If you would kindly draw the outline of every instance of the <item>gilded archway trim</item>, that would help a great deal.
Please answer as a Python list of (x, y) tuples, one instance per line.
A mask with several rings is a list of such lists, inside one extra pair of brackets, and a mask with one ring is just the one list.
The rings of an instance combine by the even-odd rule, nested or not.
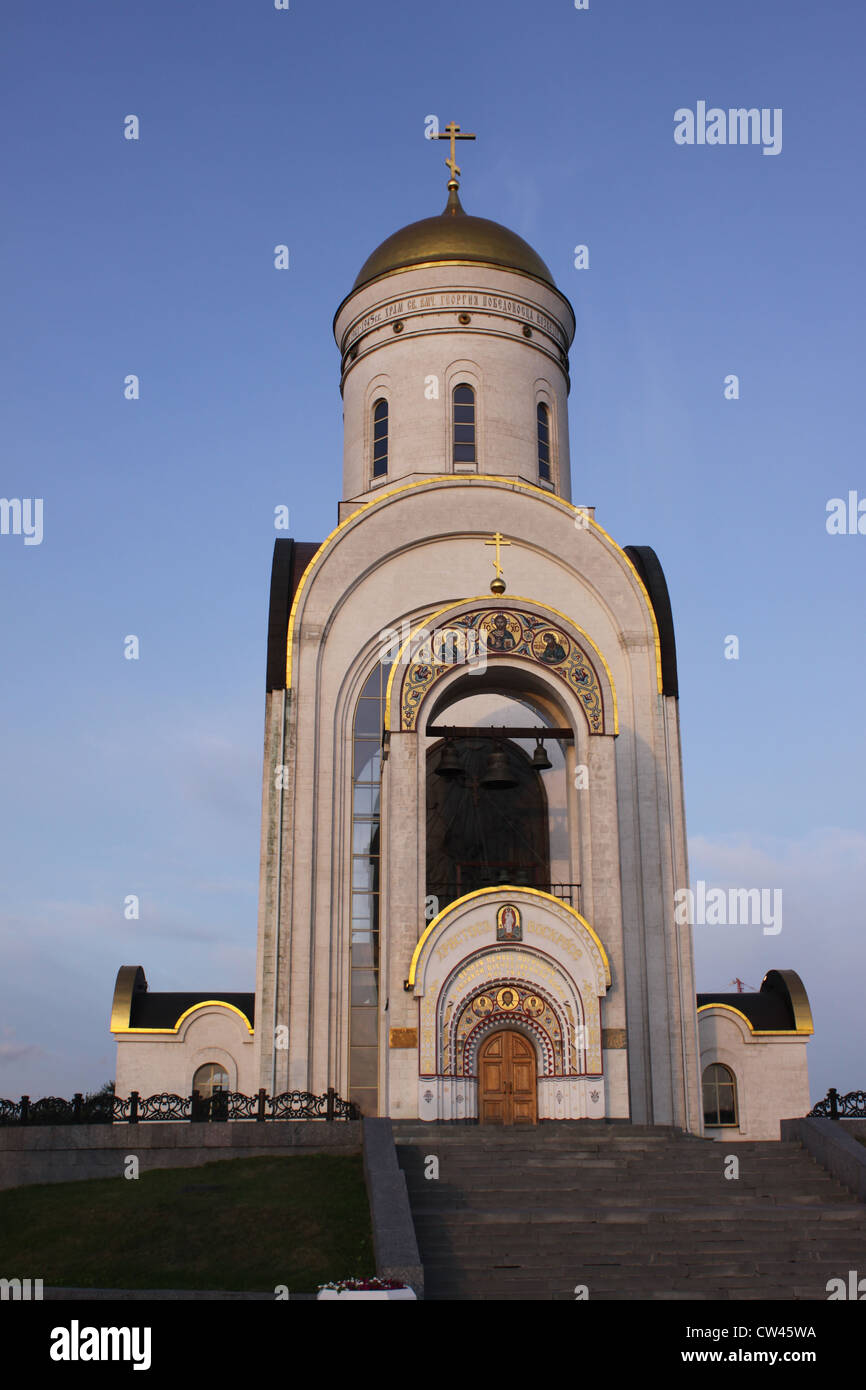
[(453, 913), (456, 908), (470, 901), (485, 897), (521, 896), (526, 895), (538, 898), (561, 909), (575, 919), (589, 935), (599, 951), (604, 968), (606, 986), (612, 985), (609, 959), (601, 941), (589, 922), (573, 907), (553, 895), (537, 889), (512, 885), (497, 885), (493, 887), (473, 891), (451, 902), (433, 918), (419, 939), (412, 956), (407, 983), (414, 988), (416, 981), (417, 969), (425, 946), (444, 918)]
[(585, 510), (535, 485), (500, 475), (464, 475), (447, 474), (436, 475), (409, 483), (380, 494), (361, 505), (347, 517), (327, 536), (306, 567), (299, 581), (289, 615), (286, 654), (286, 689), (291, 689), (292, 673), (292, 654), (295, 622), (300, 601), (308, 581), (334, 540), (362, 514), (405, 492), (445, 482), (453, 486), (492, 484), (532, 494), (546, 503), (564, 510), (573, 518), (581, 517), (581, 527), (594, 529), (617, 553), (630, 571), (646, 605), (651, 621), (654, 637), (658, 693), (663, 693), (661, 646), (657, 620), (649, 594), (633, 562), (622, 547)]

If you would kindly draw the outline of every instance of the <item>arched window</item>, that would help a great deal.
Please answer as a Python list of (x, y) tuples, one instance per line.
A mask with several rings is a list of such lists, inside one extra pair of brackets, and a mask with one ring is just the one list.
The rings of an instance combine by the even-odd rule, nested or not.
[(389, 671), (381, 662), (375, 667), (362, 690), (356, 706), (353, 735), (353, 806), (350, 975), (349, 1098), (359, 1105), (364, 1115), (378, 1115), (379, 954), (381, 737), (384, 718), (385, 692)]
[(201, 1099), (208, 1099), (216, 1092), (229, 1091), (229, 1077), (221, 1063), (209, 1063), (201, 1066), (196, 1070), (193, 1078), (192, 1089), (198, 1092)]
[(476, 427), (475, 392), (469, 385), (462, 383), (455, 388), (453, 394), (453, 463), (458, 464), (471, 464), (476, 462)]
[(386, 475), (388, 471), (388, 453), (389, 409), (388, 402), (384, 399), (378, 399), (373, 408), (373, 478)]
[(537, 428), (538, 468), (539, 478), (546, 481), (551, 481), (550, 419), (550, 413), (548, 407), (543, 403), (538, 403), (537, 410)]
[(738, 1125), (736, 1082), (734, 1075), (728, 1067), (719, 1063), (713, 1063), (705, 1068), (702, 1079), (704, 1120), (706, 1126), (734, 1126)]

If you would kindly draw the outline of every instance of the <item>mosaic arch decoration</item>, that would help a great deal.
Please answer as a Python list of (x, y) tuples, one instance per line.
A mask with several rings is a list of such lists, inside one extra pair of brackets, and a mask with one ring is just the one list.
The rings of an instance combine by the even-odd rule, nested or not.
[(545, 1075), (601, 1073), (602, 1065), (598, 980), (583, 971), (579, 977), (571, 976), (560, 962), (534, 949), (509, 948), (482, 949), (464, 958), (445, 980), (433, 979), (420, 1002), (419, 1068), (422, 1074), (439, 1074), (459, 1077), (472, 1074), (472, 1060), (478, 1040), (493, 1027), (515, 1026), (534, 1037)]
[(585, 1030), (580, 1019), (577, 1029), (551, 994), (533, 981), (509, 978), (499, 982), (495, 981), (475, 990), (458, 1007), (443, 1030), (442, 1041), (443, 1074), (461, 1076), (474, 1074), (479, 1043), (492, 1030), (517, 1026), (519, 1030), (533, 1035), (539, 1050), (545, 1076), (581, 1072), (585, 1069), (581, 1036)]
[(432, 633), (421, 634), (421, 641), (408, 662), (401, 693), (401, 730), (411, 732), (415, 730), (420, 705), (433, 684), (456, 665), (474, 665), (485, 649), (487, 660), (503, 656), (518, 656), (556, 672), (576, 694), (586, 715), (591, 734), (604, 734), (604, 710), (601, 686), (594, 667), (577, 641), (560, 626), (546, 618), (525, 610), (486, 607), (472, 609), (446, 621)]

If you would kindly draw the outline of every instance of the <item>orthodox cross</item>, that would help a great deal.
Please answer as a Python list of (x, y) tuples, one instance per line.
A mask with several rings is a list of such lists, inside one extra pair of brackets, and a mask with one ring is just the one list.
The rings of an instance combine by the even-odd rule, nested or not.
[(501, 576), (502, 572), (502, 567), (500, 563), (500, 546), (505, 545), (510, 545), (511, 542), (503, 539), (502, 535), (497, 531), (494, 535), (493, 539), (485, 541), (484, 545), (495, 545), (496, 549), (494, 563), (497, 577)]
[(449, 183), (449, 188), (452, 183), (456, 189), (459, 175), (461, 171), (456, 163), (455, 146), (455, 140), (466, 139), (474, 140), (477, 135), (461, 132), (459, 126), (452, 120), (445, 128), (443, 132), (435, 134), (430, 138), (437, 139), (450, 139), (450, 157), (444, 161), (451, 172), (451, 179)]

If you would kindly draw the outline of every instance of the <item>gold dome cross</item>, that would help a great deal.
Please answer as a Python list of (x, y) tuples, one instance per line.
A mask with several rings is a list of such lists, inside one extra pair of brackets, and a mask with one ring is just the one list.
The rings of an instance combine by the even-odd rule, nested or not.
[(456, 162), (455, 144), (456, 140), (463, 139), (476, 140), (475, 134), (461, 132), (459, 125), (452, 120), (443, 131), (430, 137), (434, 139), (450, 139), (450, 157), (444, 161), (451, 172), (451, 178), (448, 184), (449, 189), (458, 187), (458, 177), (461, 171)]

